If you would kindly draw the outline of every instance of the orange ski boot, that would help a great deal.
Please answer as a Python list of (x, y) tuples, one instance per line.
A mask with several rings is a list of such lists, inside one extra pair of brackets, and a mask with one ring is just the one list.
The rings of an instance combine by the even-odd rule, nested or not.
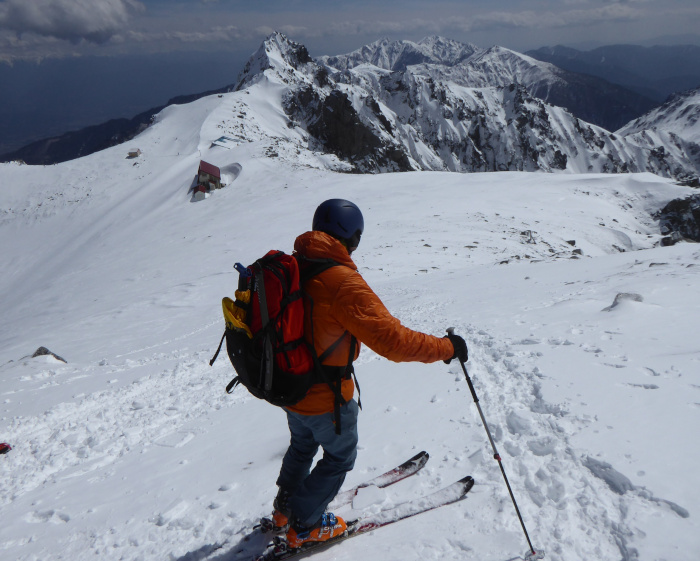
[(288, 530), (289, 526), (289, 518), (291, 514), (288, 503), (291, 495), (286, 491), (281, 488), (273, 502), (273, 506), (274, 510), (271, 519), (274, 526), (272, 529), (277, 532), (281, 531), (284, 532)]
[(342, 535), (346, 532), (347, 526), (344, 520), (331, 513), (324, 513), (320, 520), (311, 527), (304, 527), (293, 524), (288, 531), (286, 536), (287, 542), (289, 548), (298, 548), (302, 547), (306, 544), (314, 542), (323, 542)]

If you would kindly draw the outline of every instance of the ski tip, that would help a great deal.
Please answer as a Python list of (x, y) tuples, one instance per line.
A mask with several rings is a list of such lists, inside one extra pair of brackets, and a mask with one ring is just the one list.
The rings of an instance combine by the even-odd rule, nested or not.
[(459, 482), (464, 484), (467, 490), (472, 489), (470, 488), (474, 486), (474, 481), (473, 477), (469, 475), (459, 480)]
[(411, 458), (404, 463), (408, 464), (419, 461), (425, 459), (426, 461), (429, 457), (429, 455), (427, 451), (421, 451)]
[(462, 483), (462, 494), (463, 496), (467, 494), (472, 488), (473, 487), (475, 482), (472, 476), (467, 476), (458, 481), (461, 485)]
[(405, 470), (410, 468), (414, 469), (417, 468), (419, 469), (424, 466), (427, 462), (429, 458), (429, 454), (425, 451), (422, 451), (417, 454), (409, 459), (395, 469), (401, 470)]

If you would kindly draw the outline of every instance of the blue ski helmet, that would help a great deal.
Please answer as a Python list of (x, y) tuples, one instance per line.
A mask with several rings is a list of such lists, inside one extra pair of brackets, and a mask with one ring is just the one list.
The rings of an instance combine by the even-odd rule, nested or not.
[(322, 231), (347, 242), (348, 248), (350, 252), (357, 248), (364, 229), (364, 222), (362, 214), (359, 208), (352, 202), (342, 199), (330, 199), (319, 205), (314, 214), (312, 228), (315, 231)]

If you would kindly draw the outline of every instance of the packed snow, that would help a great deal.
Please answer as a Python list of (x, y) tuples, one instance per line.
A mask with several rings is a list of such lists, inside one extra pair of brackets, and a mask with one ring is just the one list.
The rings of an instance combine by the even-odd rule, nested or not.
[[(14, 448), (0, 459), (0, 555), (3, 560), (234, 560), (258, 519), (271, 511), (277, 473), (289, 438), (283, 411), (238, 390), (228, 396), (223, 389), (234, 373), (225, 356), (208, 366), (223, 331), (220, 298), (233, 295), (237, 280), (234, 262), (250, 263), (271, 248), (291, 251), (295, 236), (309, 229), (314, 208), (325, 199), (342, 196), (362, 208), (367, 228), (355, 258), (362, 274), (390, 309), (408, 327), (441, 336), (449, 326), (467, 339), (471, 355), (467, 365), (532, 541), (552, 561), (600, 560), (695, 561), (700, 553), (700, 484), (697, 434), (700, 427), (700, 345), (696, 334), (700, 300), (700, 247), (689, 242), (661, 248), (656, 210), (694, 191), (652, 174), (598, 175), (519, 173), (462, 174), (443, 172), (361, 175), (337, 173), (344, 163), (307, 149), (278, 106), (282, 89), (259, 84), (243, 91), (166, 109), (149, 129), (129, 143), (143, 152), (133, 161), (123, 145), (53, 167), (0, 164), (1, 305), (0, 352), (0, 439)], [(367, 488), (338, 515), (374, 514), (472, 475), (477, 482), (466, 500), (389, 526), (314, 555), (320, 560), (516, 560), (529, 549), (459, 364), (394, 364), (365, 348), (355, 366), (362, 392), (359, 456), (345, 487), (375, 476), (425, 449), (432, 457), (420, 474), (385, 489)], [(190, 191), (200, 158), (220, 167), (226, 187), (197, 202)], [(43, 345), (68, 362), (46, 355), (30, 358)], [(223, 135), (231, 139), (225, 148), (212, 143)]]

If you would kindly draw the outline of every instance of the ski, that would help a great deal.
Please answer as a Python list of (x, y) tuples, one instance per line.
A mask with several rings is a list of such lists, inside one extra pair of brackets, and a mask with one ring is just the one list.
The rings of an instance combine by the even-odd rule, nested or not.
[(331, 511), (345, 505), (350, 504), (358, 493), (360, 489), (372, 486), (380, 488), (384, 488), (394, 484), (415, 474), (425, 466), (429, 458), (429, 454), (425, 451), (421, 451), (410, 459), (396, 467), (384, 473), (345, 491), (339, 492), (327, 508)]
[[(429, 454), (425, 451), (421, 451), (413, 457), (396, 467), (381, 474), (354, 487), (339, 493), (328, 506), (329, 511), (335, 510), (345, 505), (350, 504), (358, 493), (360, 489), (372, 486), (380, 488), (384, 488), (399, 482), (406, 478), (415, 474), (425, 466), (429, 458)], [(259, 526), (264, 533), (279, 531), (270, 518), (265, 517), (260, 520)]]
[(347, 522), (347, 531), (341, 535), (323, 542), (311, 542), (299, 548), (290, 549), (283, 537), (276, 537), (268, 549), (255, 559), (255, 561), (281, 561), (311, 552), (324, 549), (332, 545), (353, 537), (364, 534), (399, 521), (463, 500), (475, 482), (471, 476), (467, 476), (445, 488), (433, 493), (402, 504), (378, 513)]

